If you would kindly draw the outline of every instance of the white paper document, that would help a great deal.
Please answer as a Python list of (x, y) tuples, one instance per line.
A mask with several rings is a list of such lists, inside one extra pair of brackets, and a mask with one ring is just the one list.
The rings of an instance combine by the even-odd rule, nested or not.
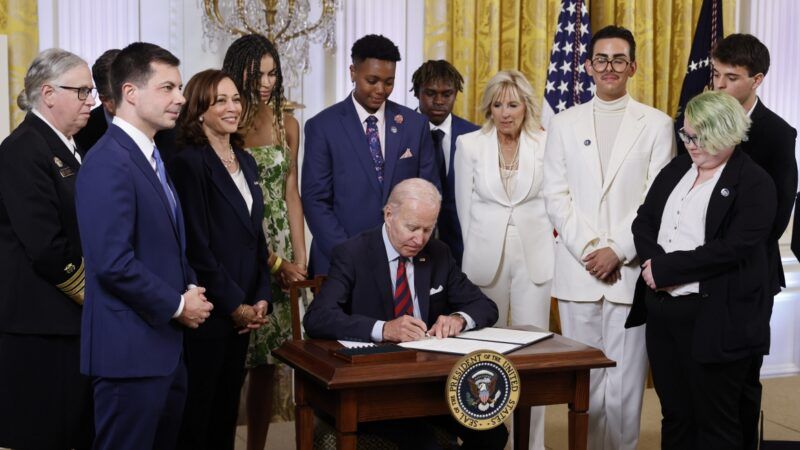
[(456, 338), (518, 344), (527, 345), (548, 338), (554, 334), (550, 332), (538, 332), (510, 329), (488, 327), (476, 330), (464, 332), (458, 335)]
[(427, 338), (422, 340), (400, 343), (399, 345), (405, 348), (427, 351), (457, 354), (465, 355), (477, 350), (491, 350), (503, 354), (515, 350), (521, 346), (516, 344), (475, 340), (454, 338), (446, 338), (442, 339), (434, 338)]

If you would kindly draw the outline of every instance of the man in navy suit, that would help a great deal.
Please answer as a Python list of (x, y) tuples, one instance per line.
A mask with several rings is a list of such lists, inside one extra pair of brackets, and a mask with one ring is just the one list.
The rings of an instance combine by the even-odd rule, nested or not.
[(309, 264), (310, 273), (327, 274), (331, 253), (334, 246), (361, 232), (379, 226), (383, 219), (381, 209), (394, 186), (406, 178), (421, 177), (439, 185), (435, 164), (432, 140), (425, 117), (408, 108), (387, 100), (394, 87), (396, 61), (400, 60), (399, 50), (389, 39), (378, 35), (367, 35), (356, 41), (352, 47), (350, 73), (354, 86), (352, 94), (342, 101), (322, 111), (306, 123), (304, 157), (302, 172), (302, 201), (307, 222), (313, 238)]
[(96, 434), (95, 449), (175, 449), (186, 392), (186, 372), (182, 357), (182, 327), (196, 328), (208, 317), (212, 306), (203, 295), (205, 288), (194, 286), (196, 278), (185, 257), (185, 231), (179, 200), (165, 172), (163, 162), (153, 140), (156, 131), (173, 127), (184, 102), (177, 58), (160, 47), (145, 43), (134, 43), (122, 50), (112, 64), (111, 77), (116, 113), (112, 123), (87, 157), (77, 180), (76, 204), (85, 262), (85, 301), (82, 318), (80, 371), (93, 378)]
[(421, 65), (412, 75), (413, 93), (419, 100), (419, 111), (428, 118), (434, 146), (434, 154), (443, 197), (441, 211), (437, 226), (437, 237), (448, 245), (456, 261), (460, 267), (463, 253), (463, 240), (457, 214), (454, 190), (454, 164), (457, 138), (461, 135), (477, 130), (478, 126), (453, 114), (452, 110), (456, 99), (457, 93), (463, 91), (463, 78), (456, 68), (446, 60), (429, 60)]
[[(496, 305), (471, 283), (456, 264), (447, 246), (432, 237), (440, 207), (441, 196), (434, 185), (424, 179), (414, 178), (402, 181), (393, 190), (384, 209), (384, 225), (366, 232), (334, 248), (328, 277), (304, 318), (305, 330), (313, 338), (400, 342), (422, 339), (427, 334), (438, 338), (453, 336), (466, 330), (494, 325), (499, 315)], [(365, 429), (396, 442), (401, 449), (439, 449), (429, 425), (436, 424), (451, 430), (464, 441), (464, 449), (503, 449), (509, 434), (504, 426), (484, 431), (469, 430), (446, 416), (427, 422), (419, 420), (389, 421), (366, 425)]]

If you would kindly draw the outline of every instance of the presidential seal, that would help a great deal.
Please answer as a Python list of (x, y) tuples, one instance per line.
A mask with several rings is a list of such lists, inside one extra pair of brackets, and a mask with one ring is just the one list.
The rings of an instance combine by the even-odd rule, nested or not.
[(518, 373), (512, 363), (499, 353), (486, 350), (479, 350), (466, 355), (455, 364), (449, 375), (446, 386), (446, 400), (452, 415), (460, 423), (469, 428), (479, 430), (491, 429), (500, 425), (511, 415), (518, 402), (520, 385)]

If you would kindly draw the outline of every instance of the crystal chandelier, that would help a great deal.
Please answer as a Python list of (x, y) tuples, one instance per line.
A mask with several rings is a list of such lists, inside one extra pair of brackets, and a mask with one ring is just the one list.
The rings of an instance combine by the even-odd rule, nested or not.
[(206, 49), (219, 50), (220, 44), (227, 44), (230, 38), (252, 33), (264, 35), (277, 46), (280, 55), (285, 87), (295, 87), (302, 76), (309, 71), (309, 42), (322, 43), (324, 48), (330, 50), (335, 48), (335, 16), (340, 0), (321, 0), (322, 11), (316, 22), (312, 22), (308, 16), (310, 11), (309, 0), (200, 0), (204, 12), (203, 21)]

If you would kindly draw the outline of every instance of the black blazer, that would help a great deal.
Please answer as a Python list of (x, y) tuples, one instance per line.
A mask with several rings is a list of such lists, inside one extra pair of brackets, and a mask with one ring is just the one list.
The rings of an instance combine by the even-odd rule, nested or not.
[[(657, 286), (665, 287), (698, 281), (702, 304), (694, 325), (692, 355), (699, 362), (708, 363), (732, 361), (752, 354), (767, 353), (769, 346), (769, 316), (772, 296), (768, 283), (767, 243), (773, 224), (776, 208), (775, 186), (769, 175), (738, 147), (727, 163), (714, 189), (707, 208), (705, 243), (694, 250), (666, 253), (657, 241), (663, 211), (668, 198), (677, 184), (691, 166), (692, 161), (688, 153), (677, 156), (656, 177), (632, 225), (635, 246), (641, 262), (651, 259), (654, 279)], [(648, 288), (640, 276), (635, 291), (633, 305), (626, 322), (626, 328), (646, 323), (647, 314), (644, 298)]]
[[(372, 328), (377, 320), (393, 320), (393, 291), (381, 226), (363, 233), (335, 247), (328, 276), (320, 292), (310, 306), (304, 318), (304, 325), (309, 336), (316, 338), (357, 340), (370, 341)], [(422, 318), (430, 328), (439, 316), (457, 312), (465, 312), (474, 320), (478, 328), (494, 325), (498, 317), (497, 305), (471, 283), (457, 266), (448, 247), (437, 239), (431, 239), (414, 259), (414, 283)], [(438, 290), (432, 296), (430, 290)]]
[(0, 145), (0, 332), (7, 333), (66, 335), (78, 335), (80, 331), (81, 307), (73, 299), (83, 299), (84, 269), (75, 208), (75, 182), (80, 165), (71, 152), (48, 125), (32, 113), (28, 113), (23, 121)]
[[(86, 126), (79, 131), (74, 137), (75, 141), (84, 152), (88, 152), (106, 132), (108, 127), (104, 112), (104, 107), (101, 105), (92, 110)], [(175, 129), (165, 129), (157, 132), (153, 138), (163, 161), (167, 164), (178, 151), (176, 144), (176, 134)]]
[(748, 134), (748, 140), (743, 142), (739, 147), (771, 176), (776, 188), (777, 198), (777, 206), (775, 220), (768, 240), (769, 286), (773, 295), (779, 293), (782, 287), (786, 286), (778, 241), (788, 226), (795, 200), (798, 180), (795, 149), (796, 130), (775, 113), (769, 110), (759, 98), (751, 116), (752, 124)]
[(214, 305), (211, 316), (199, 329), (187, 331), (187, 337), (223, 337), (231, 335), (235, 332), (230, 315), (241, 304), (253, 304), (260, 300), (270, 300), (270, 276), (268, 264), (268, 249), (262, 226), (264, 208), (262, 191), (259, 186), (256, 163), (252, 156), (238, 148), (234, 150), (253, 197), (252, 212), (248, 212), (245, 201), (222, 162), (209, 145), (183, 148), (168, 165), (169, 174), (180, 198), (185, 219), (187, 239), (187, 257), (190, 265), (196, 272), (199, 284), (207, 289), (205, 295)]

